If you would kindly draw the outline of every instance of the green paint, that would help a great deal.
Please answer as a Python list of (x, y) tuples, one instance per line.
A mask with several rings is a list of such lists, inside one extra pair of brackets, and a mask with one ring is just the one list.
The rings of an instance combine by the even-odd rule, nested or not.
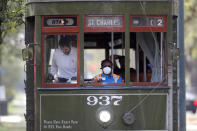
[[(95, 91), (85, 91), (80, 91), (81, 93), (77, 91), (70, 91), (54, 93), (44, 92), (40, 93), (40, 98), (41, 107), (39, 111), (42, 114), (38, 114), (39, 118), (41, 118), (41, 127), (43, 131), (48, 131), (46, 130), (52, 129), (56, 131), (62, 130), (64, 128), (70, 128), (70, 130), (90, 130), (100, 131), (104, 129), (97, 119), (97, 115), (99, 110), (109, 110), (113, 115), (113, 119), (111, 123), (107, 128), (107, 130), (164, 130), (166, 123), (165, 124), (166, 118), (166, 102), (167, 94), (157, 95), (159, 94), (150, 94), (143, 102), (143, 103), (138, 106), (132, 112), (136, 119), (133, 125), (125, 125), (122, 120), (122, 115), (130, 110), (140, 103), (147, 94), (141, 93), (141, 95), (136, 94), (132, 93), (134, 91), (129, 91), (122, 93), (116, 90), (111, 91), (107, 90), (100, 91), (99, 93)], [(109, 105), (103, 107), (100, 103), (105, 103), (105, 97), (103, 99), (99, 99), (100, 96), (106, 96), (111, 98), (113, 96), (122, 96), (122, 100), (117, 103), (120, 105), (116, 106), (114, 105), (115, 99), (111, 100)], [(99, 101), (95, 105), (91, 105), (91, 106), (87, 104), (88, 100), (87, 101), (88, 96), (94, 96)], [(71, 123), (71, 121), (75, 121), (75, 124)], [(47, 124), (47, 120), (50, 124)], [(54, 124), (57, 122), (58, 124)]]
[(130, 85), (130, 24), (129, 20), (129, 16), (128, 12), (125, 16), (125, 85), (128, 86)]
[[(84, 28), (83, 26), (79, 26), (79, 64), (80, 62), (79, 71), (79, 80), (80, 86), (84, 86)], [(84, 25), (84, 17), (85, 16), (81, 15), (79, 17), (79, 25)]]
[[(64, 2), (61, 3), (36, 3), (28, 4), (27, 7), (27, 16), (42, 15), (57, 15), (84, 14), (123, 14), (127, 13), (134, 14), (144, 14), (143, 10), (141, 6), (140, 2)], [(145, 8), (146, 12), (146, 14), (166, 14), (170, 13), (169, 10), (170, 5), (171, 7), (171, 3), (169, 2), (142, 2), (142, 4)]]

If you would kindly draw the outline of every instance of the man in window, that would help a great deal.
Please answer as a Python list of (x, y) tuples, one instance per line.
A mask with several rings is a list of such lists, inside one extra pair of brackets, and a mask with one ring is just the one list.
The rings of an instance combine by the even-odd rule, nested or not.
[(59, 41), (59, 48), (55, 50), (52, 61), (52, 65), (51, 72), (54, 77), (53, 83), (70, 83), (72, 77), (76, 77), (77, 75), (77, 49), (71, 46), (72, 42), (72, 41), (69, 36), (65, 36), (65, 37), (62, 36)]
[(101, 68), (103, 73), (99, 74), (92, 79), (92, 82), (94, 82), (101, 83), (99, 82), (106, 83), (121, 83), (122, 81), (122, 80), (121, 76), (117, 75), (113, 73), (112, 72), (112, 62), (110, 60), (106, 59), (102, 61), (101, 64)]

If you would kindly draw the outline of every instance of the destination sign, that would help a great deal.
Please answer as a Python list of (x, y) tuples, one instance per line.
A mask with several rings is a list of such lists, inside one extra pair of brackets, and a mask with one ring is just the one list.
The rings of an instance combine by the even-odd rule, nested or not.
[(152, 16), (154, 17), (147, 16), (149, 17), (145, 16), (132, 16), (131, 18), (131, 22), (132, 26), (137, 26), (137, 27), (141, 26), (146, 27), (163, 27), (164, 25), (164, 21), (163, 17), (158, 17)]
[(45, 17), (44, 20), (44, 26), (47, 27), (62, 27), (73, 26), (77, 26), (77, 17)]
[(123, 23), (122, 20), (122, 16), (87, 16), (86, 19), (86, 26), (89, 27), (121, 27)]

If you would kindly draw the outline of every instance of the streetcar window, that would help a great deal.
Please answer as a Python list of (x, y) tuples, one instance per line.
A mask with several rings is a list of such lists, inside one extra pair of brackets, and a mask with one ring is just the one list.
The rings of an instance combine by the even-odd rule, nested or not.
[[(135, 62), (134, 68), (133, 66), (130, 70), (130, 78), (131, 82), (161, 82), (166, 79), (164, 79), (164, 69), (165, 65), (164, 60), (164, 48), (164, 35), (166, 35), (162, 32), (136, 32), (138, 33), (132, 32), (134, 33), (130, 33), (131, 42), (131, 46), (130, 46), (132, 50), (130, 50), (130, 54), (131, 56), (132, 53), (133, 57), (130, 56), (130, 62), (132, 61), (133, 63)], [(134, 58), (136, 59), (131, 59)]]
[(63, 34), (59, 35), (45, 35), (44, 38), (44, 82), (47, 83), (59, 84), (64, 83), (68, 83), (72, 84), (77, 83), (77, 35), (71, 34)]
[(125, 56), (124, 37), (124, 33), (116, 32), (101, 32), (99, 33), (85, 33), (84, 38), (85, 41), (84, 46), (84, 77), (85, 83), (93, 83), (93, 81), (95, 78), (96, 75), (97, 77), (100, 73), (101, 74), (102, 82), (100, 83), (116, 83), (115, 81), (113, 82), (114, 81), (107, 82), (106, 77), (105, 79), (103, 75), (103, 71), (101, 68), (101, 63), (104, 59), (108, 59), (112, 61), (113, 65), (112, 64), (112, 69), (111, 73), (115, 74), (121, 77), (125, 75), (125, 67), (121, 60), (120, 59), (120, 58)]

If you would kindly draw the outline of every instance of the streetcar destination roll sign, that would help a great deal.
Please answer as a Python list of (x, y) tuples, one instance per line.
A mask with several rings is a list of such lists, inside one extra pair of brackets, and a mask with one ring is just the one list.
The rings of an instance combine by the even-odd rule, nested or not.
[(151, 27), (163, 27), (164, 25), (164, 21), (163, 17), (151, 16), (132, 16), (131, 18), (132, 26), (136, 26)]
[(44, 26), (47, 27), (63, 27), (72, 26), (76, 26), (77, 24), (77, 17), (45, 17), (44, 20)]
[(163, 15), (131, 15), (130, 18), (130, 31), (133, 32), (166, 32), (167, 30), (167, 16)]
[(123, 22), (122, 21), (122, 16), (87, 16), (86, 19), (86, 27), (121, 27)]

